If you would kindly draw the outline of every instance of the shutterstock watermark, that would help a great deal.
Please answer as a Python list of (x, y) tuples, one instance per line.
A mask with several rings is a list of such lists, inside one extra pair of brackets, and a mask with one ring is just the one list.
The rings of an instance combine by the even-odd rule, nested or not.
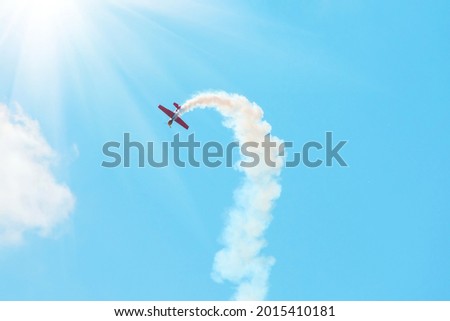
[[(109, 141), (104, 144), (102, 150), (103, 154), (107, 159), (102, 162), (101, 166), (108, 168), (123, 167), (127, 168), (132, 167), (149, 167), (162, 168), (171, 165), (182, 167), (199, 167), (203, 166), (213, 168), (222, 166), (233, 167), (238, 158), (237, 151), (243, 156), (237, 165), (244, 167), (256, 167), (263, 161), (266, 166), (273, 167), (277, 166), (276, 157), (280, 156), (284, 157), (285, 167), (291, 168), (303, 165), (310, 168), (325, 166), (330, 167), (336, 165), (343, 167), (349, 166), (340, 153), (347, 141), (343, 139), (334, 144), (333, 137), (333, 132), (326, 132), (324, 142), (312, 141), (304, 143), (299, 151), (295, 151), (294, 141), (287, 141), (280, 143), (276, 140), (272, 140), (270, 134), (266, 135), (262, 142), (246, 142), (241, 144), (236, 141), (225, 144), (214, 141), (202, 143), (195, 139), (195, 134), (190, 134), (187, 140), (181, 140), (179, 134), (175, 134), (172, 142), (150, 142), (142, 143), (131, 139), (130, 133), (124, 133), (122, 141)], [(294, 150), (291, 154), (288, 149)]]

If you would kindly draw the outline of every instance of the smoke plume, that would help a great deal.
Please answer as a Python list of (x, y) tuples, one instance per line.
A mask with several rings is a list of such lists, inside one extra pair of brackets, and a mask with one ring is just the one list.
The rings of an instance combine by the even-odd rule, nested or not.
[[(263, 110), (256, 104), (251, 102), (244, 96), (222, 92), (209, 92), (199, 94), (184, 103), (183, 108), (184, 113), (200, 108), (215, 108), (225, 119), (224, 126), (233, 130), (234, 135), (241, 145), (247, 142), (258, 142), (258, 147), (251, 150), (260, 157), (260, 161), (255, 167), (236, 167), (245, 174), (244, 182), (235, 192), (235, 204), (228, 214), (227, 222), (222, 237), (224, 247), (215, 256), (213, 268), (213, 278), (219, 282), (226, 280), (238, 285), (233, 300), (264, 300), (268, 290), (268, 280), (271, 267), (275, 261), (274, 257), (262, 255), (261, 251), (266, 245), (264, 234), (272, 219), (271, 212), (275, 201), (280, 195), (281, 189), (278, 178), (284, 163), (283, 158), (278, 152), (278, 148), (271, 148), (271, 159), (276, 165), (272, 167), (267, 165), (264, 161), (264, 150), (261, 145), (266, 135), (271, 132), (271, 125), (263, 120)], [(279, 147), (283, 141), (271, 135), (271, 141), (276, 142)]]

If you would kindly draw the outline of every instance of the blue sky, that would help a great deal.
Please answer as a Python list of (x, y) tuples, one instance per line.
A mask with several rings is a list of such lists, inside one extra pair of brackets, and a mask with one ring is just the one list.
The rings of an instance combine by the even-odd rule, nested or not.
[(235, 286), (215, 283), (210, 276), (214, 257), (218, 249), (227, 211), (233, 204), (233, 191), (242, 180), (240, 173), (228, 168), (101, 168), (103, 143), (121, 139), (124, 132), (141, 141), (171, 141), (178, 131), (184, 138), (192, 131), (200, 141), (232, 142), (232, 132), (222, 127), (220, 115), (208, 109), (185, 115), (191, 131), (167, 127), (165, 116), (156, 108), (158, 104), (170, 105), (174, 100), (181, 103), (202, 90), (220, 90), (242, 94), (262, 107), (274, 135), (294, 143), (298, 151), (307, 140), (325, 141), (325, 131), (332, 131), (336, 140), (349, 140), (341, 152), (350, 167), (285, 168), (280, 178), (282, 193), (272, 213), (274, 218), (266, 234), (268, 245), (263, 251), (277, 260), (270, 273), (268, 300), (448, 300), (450, 296), (450, 236), (449, 172), (450, 148), (449, 133), (450, 105), (449, 24), (450, 4), (446, 1), (423, 2), (393, 1), (388, 4), (372, 1), (171, 1), (159, 5), (151, 1), (72, 1), (66, 7), (44, 0), (27, 13), (10, 4), (0, 15), (0, 102), (11, 106), (16, 101), (30, 117), (38, 121), (43, 135), (60, 157), (52, 173), (71, 190), (77, 201), (68, 219), (45, 238), (34, 230), (26, 231), (22, 243), (0, 247), (0, 300), (228, 300)]

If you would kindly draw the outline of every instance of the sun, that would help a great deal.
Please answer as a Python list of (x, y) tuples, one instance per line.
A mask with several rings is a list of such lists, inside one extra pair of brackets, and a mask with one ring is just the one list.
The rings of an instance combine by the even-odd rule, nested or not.
[(26, 36), (40, 38), (50, 38), (55, 35), (62, 32), (68, 28), (73, 27), (79, 17), (80, 11), (80, 5), (84, 1), (68, 0), (3, 0), (0, 4), (1, 13), (0, 18), (1, 25), (6, 25), (6, 29), (1, 32), (3, 41), (15, 31), (20, 31), (22, 36)]
[(48, 54), (56, 50), (61, 46), (64, 39), (69, 33), (79, 27), (83, 20), (82, 18), (80, 4), (84, 1), (68, 0), (4, 0), (0, 6), (1, 13), (0, 21), (4, 27), (0, 36), (0, 46), (9, 41), (15, 42), (20, 45), (21, 55), (34, 53), (41, 54)]

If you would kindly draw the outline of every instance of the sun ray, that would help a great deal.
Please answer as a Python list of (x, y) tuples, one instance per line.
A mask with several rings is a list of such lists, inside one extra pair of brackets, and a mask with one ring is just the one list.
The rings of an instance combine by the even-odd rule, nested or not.
[[(215, 28), (220, 28), (219, 9), (202, 0), (181, 1), (171, 0), (166, 2), (133, 0), (5, 0), (0, 2), (0, 67), (2, 71), (0, 78), (0, 99), (7, 101), (20, 101), (31, 115), (41, 121), (52, 141), (64, 146), (64, 133), (67, 129), (67, 117), (76, 109), (77, 116), (83, 121), (96, 122), (95, 128), (107, 130), (107, 118), (113, 108), (116, 116), (133, 120), (134, 125), (141, 131), (152, 132), (152, 125), (147, 112), (148, 105), (157, 104), (155, 96), (178, 95), (185, 90), (176, 71), (180, 64), (189, 64), (199, 72), (207, 70), (196, 57), (197, 53), (206, 54), (194, 43), (184, 41), (185, 26), (202, 30), (202, 24), (214, 20)], [(175, 52), (182, 52), (181, 59), (173, 59)], [(110, 92), (114, 92), (115, 101), (111, 100)]]

